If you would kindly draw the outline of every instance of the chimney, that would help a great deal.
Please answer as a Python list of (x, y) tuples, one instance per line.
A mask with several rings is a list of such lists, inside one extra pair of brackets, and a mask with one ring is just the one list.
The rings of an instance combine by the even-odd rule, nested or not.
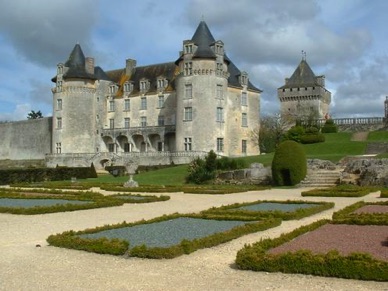
[(129, 75), (133, 74), (136, 66), (136, 60), (132, 59), (127, 59), (126, 62), (126, 75), (131, 76)]
[(85, 69), (88, 74), (94, 75), (94, 58), (90, 57), (86, 57), (85, 60)]

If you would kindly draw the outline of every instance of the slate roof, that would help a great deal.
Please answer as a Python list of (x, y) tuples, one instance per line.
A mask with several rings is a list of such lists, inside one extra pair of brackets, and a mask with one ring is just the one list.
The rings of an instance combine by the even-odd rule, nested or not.
[(192, 38), (193, 43), (197, 46), (197, 49), (193, 56), (193, 58), (209, 58), (216, 59), (216, 56), (211, 47), (215, 42), (215, 40), (210, 31), (207, 25), (204, 21), (201, 21), (196, 30)]
[[(81, 47), (79, 44), (76, 44), (73, 49), (64, 65), (68, 68), (67, 72), (63, 76), (64, 79), (69, 78), (83, 79), (100, 80), (109, 80), (109, 79), (105, 72), (99, 67), (94, 67), (94, 74), (90, 74), (86, 72), (85, 63), (85, 57)], [(52, 82), (56, 82), (56, 76), (52, 78)]]
[(302, 59), (300, 63), (292, 75), (288, 80), (285, 85), (284, 85), (278, 89), (281, 89), (298, 87), (315, 86), (320, 86), (317, 81), (317, 78), (310, 67), (305, 59)]

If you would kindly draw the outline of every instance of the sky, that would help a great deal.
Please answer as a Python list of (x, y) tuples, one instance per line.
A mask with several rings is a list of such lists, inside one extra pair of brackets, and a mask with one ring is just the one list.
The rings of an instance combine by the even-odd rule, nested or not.
[(52, 78), (56, 73), (56, 64), (65, 62), (74, 46), (79, 42), (85, 55), (95, 58), (95, 64), (107, 71), (125, 67), (125, 59), (136, 59), (138, 66), (175, 61), (182, 49), (183, 40), (191, 39), (200, 21), (205, 20), (215, 40), (223, 40), (226, 53), (239, 69), (247, 72), (252, 83), (263, 91), (261, 95), (261, 115), (271, 115), (279, 112), (280, 105), (276, 90), (284, 84), (284, 79), (291, 76), (302, 59), (302, 51), (306, 51), (306, 60), (316, 75), (326, 75), (326, 87), (332, 94), (330, 111), (332, 118), (353, 117), (384, 117), (384, 102), (388, 93), (388, 38), (385, 30), (388, 25), (388, 1), (382, 0), (184, 0), (0, 0), (0, 121), (24, 120), (31, 110), (42, 112), (44, 116), (52, 116)]

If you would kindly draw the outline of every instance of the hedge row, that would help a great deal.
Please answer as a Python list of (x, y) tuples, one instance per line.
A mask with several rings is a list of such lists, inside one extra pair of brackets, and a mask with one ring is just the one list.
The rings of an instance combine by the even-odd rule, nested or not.
[(382, 189), (381, 191), (380, 198), (388, 198), (388, 189), (384, 188), (386, 189)]
[[(334, 207), (334, 203), (324, 202), (317, 202), (295, 201), (266, 201), (260, 200), (255, 202), (243, 203), (237, 203), (230, 205), (222, 206), (217, 208), (215, 207), (209, 209), (201, 212), (203, 214), (211, 214), (215, 216), (228, 214), (233, 215), (237, 215), (240, 217), (248, 217), (252, 219), (260, 219), (273, 217), (280, 218), (284, 220), (302, 219), (303, 218), (326, 210)], [(266, 211), (257, 211), (238, 209), (239, 207), (254, 205), (261, 203), (270, 203), (293, 204), (315, 204), (317, 205), (307, 208), (300, 208), (293, 211), (286, 212), (278, 210)]]
[[(180, 244), (164, 248), (159, 247), (149, 248), (145, 246), (137, 246), (129, 250), (130, 242), (116, 239), (112, 240), (106, 239), (86, 239), (79, 236), (85, 234), (95, 233), (110, 229), (114, 229), (169, 220), (181, 217), (187, 217), (208, 219), (209, 216), (205, 216), (196, 214), (183, 215), (178, 213), (171, 215), (167, 215), (146, 221), (142, 220), (134, 223), (129, 223), (125, 222), (114, 225), (106, 225), (104, 226), (77, 232), (73, 231), (68, 231), (61, 234), (52, 235), (47, 238), (47, 242), (51, 245), (61, 247), (78, 249), (92, 252), (96, 252), (106, 254), (122, 255), (126, 254), (130, 256), (145, 258), (150, 258), (159, 259), (166, 258), (170, 259), (184, 254), (188, 254), (202, 248), (211, 247), (231, 240), (246, 234), (265, 230), (272, 227), (275, 227), (281, 224), (281, 220), (273, 218), (247, 224), (242, 226), (236, 227), (228, 231), (214, 234), (203, 238), (191, 240), (191, 241), (183, 239)], [(224, 217), (232, 221), (232, 217)]]
[(358, 209), (364, 206), (371, 205), (384, 205), (388, 207), (388, 201), (382, 202), (373, 203), (369, 203), (361, 201), (348, 206), (341, 210), (334, 213), (333, 216), (333, 223), (340, 224), (345, 224), (368, 225), (388, 225), (388, 213), (353, 213)]
[(361, 187), (353, 185), (340, 185), (332, 187), (328, 188), (320, 189), (315, 189), (307, 191), (304, 191), (300, 194), (303, 196), (310, 196), (331, 197), (361, 197), (367, 195), (372, 192), (377, 190), (376, 188), (368, 187)]
[(97, 174), (93, 165), (93, 163), (91, 167), (74, 167), (70, 168), (66, 167), (48, 168), (39, 168), (17, 169), (6, 169), (0, 170), (0, 185), (5, 185), (17, 183), (26, 183), (46, 181), (63, 180), (69, 180), (73, 177), (76, 177), (78, 179), (97, 178)]
[(81, 210), (116, 206), (120, 206), (126, 203), (148, 203), (152, 202), (165, 201), (170, 199), (170, 197), (162, 195), (160, 197), (148, 195), (145, 196), (141, 195), (129, 195), (134, 197), (132, 198), (127, 194), (118, 194), (110, 196), (105, 196), (99, 193), (89, 191), (85, 192), (67, 192), (59, 190), (28, 190), (28, 192), (23, 189), (0, 189), (0, 198), (25, 199), (63, 199), (73, 201), (86, 201), (91, 203), (83, 204), (58, 204), (50, 206), (37, 206), (28, 208), (18, 207), (2, 207), (0, 203), (0, 213), (23, 214), (39, 214), (61, 212)]
[(348, 256), (342, 256), (336, 251), (332, 251), (325, 254), (315, 254), (306, 250), (302, 250), (294, 253), (290, 252), (275, 255), (266, 253), (269, 249), (274, 248), (292, 240), (301, 235), (314, 230), (329, 222), (328, 220), (322, 220), (309, 225), (301, 227), (287, 234), (283, 234), (279, 237), (274, 239), (266, 239), (252, 245), (247, 245), (237, 253), (236, 262), (238, 268), (246, 270), (273, 272), (295, 273), (331, 277), (336, 277), (354, 279), (384, 281), (388, 281), (388, 262), (378, 260), (365, 253), (354, 253)]

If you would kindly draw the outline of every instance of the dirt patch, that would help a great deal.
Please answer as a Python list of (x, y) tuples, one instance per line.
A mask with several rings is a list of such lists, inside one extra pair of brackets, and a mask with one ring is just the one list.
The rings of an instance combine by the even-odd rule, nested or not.
[(321, 253), (326, 253), (332, 250), (337, 250), (340, 254), (345, 255), (355, 252), (361, 252), (368, 253), (378, 260), (388, 261), (388, 249), (386, 245), (388, 230), (388, 226), (374, 225), (362, 225), (327, 224), (313, 231), (300, 236), (295, 239), (276, 248), (269, 250), (268, 253), (277, 254), (287, 252), (294, 252), (300, 250), (309, 250), (316, 254)]
[(358, 214), (363, 213), (388, 213), (388, 205), (366, 205), (354, 211), (354, 213)]
[(366, 141), (368, 136), (369, 132), (354, 132), (352, 136), (351, 141)]

